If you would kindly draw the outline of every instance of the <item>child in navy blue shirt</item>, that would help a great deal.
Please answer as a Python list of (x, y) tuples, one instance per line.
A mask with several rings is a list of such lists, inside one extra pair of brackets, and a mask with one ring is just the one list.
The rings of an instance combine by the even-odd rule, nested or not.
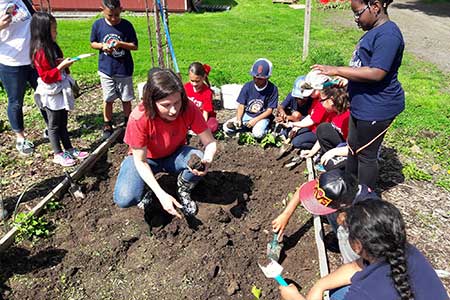
[(134, 69), (134, 65), (130, 50), (138, 50), (138, 42), (135, 30), (130, 22), (120, 17), (122, 10), (120, 0), (102, 0), (102, 5), (104, 18), (96, 21), (92, 27), (90, 40), (92, 48), (99, 50), (98, 71), (100, 77), (103, 93), (104, 104), (103, 109), (104, 125), (102, 138), (107, 139), (112, 133), (113, 103), (118, 98), (122, 101), (122, 105), (125, 118), (125, 127), (131, 112), (131, 101), (135, 99), (132, 76)]
[(275, 118), (275, 122), (280, 123), (284, 123), (290, 121), (294, 122), (299, 121), (309, 114), (310, 109), (312, 104), (312, 98), (302, 96), (302, 90), (301, 85), (305, 80), (305, 76), (299, 76), (295, 81), (292, 91), (287, 95), (285, 99), (282, 103), (278, 105), (277, 110), (277, 117)]
[(392, 0), (371, 1), (367, 0), (351, 0), (351, 7), (354, 14), (354, 18), (360, 28), (367, 32), (362, 36), (357, 45), (350, 63), (348, 67), (339, 67), (319, 65), (314, 65), (313, 68), (318, 70), (323, 74), (334, 76), (340, 76), (348, 80), (348, 88), (351, 104), (351, 116), (349, 124), (349, 133), (348, 140), (349, 154), (346, 167), (347, 172), (356, 175), (361, 183), (374, 188), (378, 177), (377, 154), (386, 132), (396, 116), (404, 110), (405, 104), (405, 96), (401, 85), (397, 78), (402, 59), (404, 48), (404, 40), (399, 27), (388, 18), (387, 9)]
[(253, 77), (252, 81), (246, 83), (243, 87), (237, 99), (239, 105), (237, 110), (236, 117), (229, 120), (224, 124), (223, 128), (225, 133), (233, 133), (238, 129), (251, 130), (253, 136), (258, 139), (262, 139), (267, 132), (271, 120), (273, 109), (277, 108), (278, 100), (278, 89), (269, 79), (272, 73), (272, 63), (268, 60), (264, 58), (259, 58), (253, 65), (250, 73)]

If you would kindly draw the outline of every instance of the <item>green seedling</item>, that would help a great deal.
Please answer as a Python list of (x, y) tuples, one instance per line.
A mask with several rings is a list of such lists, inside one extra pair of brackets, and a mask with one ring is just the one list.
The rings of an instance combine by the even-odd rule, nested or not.
[(17, 215), (14, 221), (14, 225), (18, 227), (17, 228), (18, 233), (16, 237), (16, 241), (21, 241), (25, 239), (32, 240), (36, 238), (40, 238), (49, 236), (49, 223), (42, 217), (37, 218), (30, 213), (26, 213), (22, 212)]
[(225, 139), (225, 135), (223, 131), (221, 130), (219, 130), (215, 132), (214, 137), (217, 140), (223, 140)]
[(62, 208), (63, 207), (61, 203), (57, 201), (51, 201), (46, 204), (45, 209), (51, 212), (53, 212)]
[(257, 288), (255, 285), (253, 285), (251, 291), (252, 295), (256, 298), (255, 299), (259, 300), (261, 296), (262, 292), (262, 289)]
[(265, 136), (261, 141), (260, 143), (261, 147), (265, 148), (268, 146), (270, 146), (281, 147), (282, 143), (282, 141), (277, 137), (270, 133), (269, 133), (265, 135)]
[(252, 145), (256, 144), (257, 141), (256, 140), (250, 133), (244, 132), (246, 133), (242, 133), (239, 135), (238, 144), (241, 145)]

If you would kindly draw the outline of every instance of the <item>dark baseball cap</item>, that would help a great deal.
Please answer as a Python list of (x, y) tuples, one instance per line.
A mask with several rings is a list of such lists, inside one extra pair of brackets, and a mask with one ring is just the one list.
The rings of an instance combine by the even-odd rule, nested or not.
[(250, 71), (250, 75), (251, 75), (258, 78), (269, 78), (272, 74), (272, 64), (268, 59), (264, 58), (260, 58), (255, 61)]
[(345, 176), (345, 171), (341, 169), (333, 169), (320, 175), (318, 179), (312, 180), (302, 185), (300, 188), (299, 194), (302, 205), (311, 213), (317, 215), (327, 215), (336, 212), (338, 209), (347, 207), (357, 202), (369, 199), (379, 199), (379, 197), (368, 187), (364, 185), (357, 185), (356, 178), (349, 176)]

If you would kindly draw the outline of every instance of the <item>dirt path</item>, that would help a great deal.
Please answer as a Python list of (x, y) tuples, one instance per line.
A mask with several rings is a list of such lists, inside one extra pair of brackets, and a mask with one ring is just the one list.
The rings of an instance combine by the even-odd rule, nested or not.
[(433, 63), (442, 71), (446, 73), (450, 73), (450, 60), (448, 57), (450, 46), (450, 3), (439, 3), (431, 4), (425, 3), (415, 0), (395, 0), (389, 7), (389, 13), (392, 20), (398, 24), (402, 31), (406, 42), (406, 50), (411, 53), (424, 60)]

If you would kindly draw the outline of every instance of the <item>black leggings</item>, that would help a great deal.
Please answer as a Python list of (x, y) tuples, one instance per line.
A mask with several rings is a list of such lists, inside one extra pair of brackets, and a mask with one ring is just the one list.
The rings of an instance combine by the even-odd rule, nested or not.
[(340, 144), (345, 142), (345, 140), (341, 134), (335, 129), (331, 123), (322, 123), (318, 125), (316, 133), (321, 149), (322, 152), (324, 153), (332, 149), (337, 147)]
[(356, 119), (352, 116), (349, 123), (349, 129), (348, 144), (349, 150), (346, 168), (347, 175), (352, 175), (358, 178), (359, 184), (364, 184), (373, 189), (375, 189), (376, 182), (378, 178), (378, 167), (377, 154), (383, 140), (386, 132), (393, 120), (393, 119), (378, 121), (364, 121)]
[(51, 145), (53, 150), (55, 154), (62, 152), (61, 142), (65, 150), (72, 149), (72, 145), (70, 141), (69, 134), (67, 128), (68, 117), (68, 113), (65, 109), (59, 110), (52, 110), (46, 107), (45, 106), (45, 110), (47, 114), (48, 120), (48, 134)]

